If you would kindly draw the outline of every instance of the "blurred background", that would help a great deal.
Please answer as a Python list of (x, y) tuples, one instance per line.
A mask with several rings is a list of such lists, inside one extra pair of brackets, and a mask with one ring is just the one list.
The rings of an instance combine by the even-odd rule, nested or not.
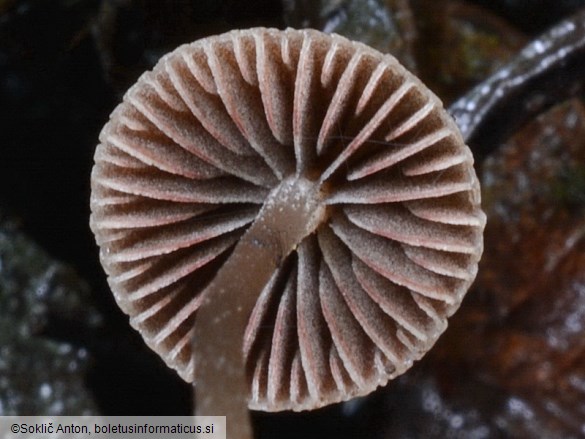
[[(232, 29), (254, 26), (312, 28), (341, 34), (393, 54), (444, 100), (446, 106), (513, 58), (530, 39), (585, 5), (579, 0), (231, 0), (0, 0), (0, 415), (83, 414), (128, 415), (189, 415), (192, 411), (192, 389), (147, 348), (115, 304), (98, 261), (98, 252), (89, 228), (89, 180), (98, 133), (127, 88), (165, 53), (181, 44)], [(258, 438), (585, 438), (585, 108), (580, 97), (560, 103), (524, 126), (478, 166), (488, 224), (478, 278), (438, 345), (406, 374), (370, 396), (308, 413), (253, 414)]]

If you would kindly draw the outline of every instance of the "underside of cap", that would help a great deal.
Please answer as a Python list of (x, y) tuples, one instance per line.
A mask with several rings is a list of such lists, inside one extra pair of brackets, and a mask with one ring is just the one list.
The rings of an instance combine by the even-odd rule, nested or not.
[(202, 39), (167, 54), (129, 90), (102, 131), (92, 174), (91, 225), (100, 249), (100, 257), (116, 300), (149, 346), (186, 380), (193, 381), (192, 327), (207, 286), (262, 207), (272, 189), (293, 175), (318, 183), (327, 194), (327, 218), (288, 256), (260, 295), (243, 338), (250, 388), (250, 408), (270, 411), (310, 409), (364, 395), (406, 370), (434, 344), (474, 279), (482, 249), (482, 236), (485, 220), (471, 154), (438, 98), (392, 57), (341, 37), (310, 30), (277, 30), (258, 28)]

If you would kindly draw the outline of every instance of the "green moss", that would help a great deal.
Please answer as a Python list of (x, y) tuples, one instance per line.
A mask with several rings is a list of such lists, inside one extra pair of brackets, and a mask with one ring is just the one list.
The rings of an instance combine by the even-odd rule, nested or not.
[(553, 201), (569, 208), (585, 208), (585, 166), (578, 165), (568, 168), (561, 173), (556, 180), (551, 183), (551, 194)]

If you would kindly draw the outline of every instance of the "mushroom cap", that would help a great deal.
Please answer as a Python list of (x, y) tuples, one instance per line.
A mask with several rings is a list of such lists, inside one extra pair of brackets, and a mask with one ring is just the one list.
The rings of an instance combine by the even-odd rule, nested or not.
[(116, 301), (149, 346), (186, 381), (193, 381), (194, 369), (190, 340), (194, 321), (206, 287), (260, 209), (271, 189), (290, 175), (301, 175), (321, 184), (327, 195), (327, 219), (286, 258), (259, 296), (243, 338), (250, 389), (250, 408), (270, 411), (310, 409), (364, 395), (406, 370), (436, 342), (476, 275), (485, 222), (472, 155), (438, 98), (392, 57), (342, 37), (309, 30), (278, 30), (260, 28), (232, 32), (187, 44), (166, 55), (129, 90), (101, 132), (92, 174), (91, 225), (100, 249), (100, 258)]

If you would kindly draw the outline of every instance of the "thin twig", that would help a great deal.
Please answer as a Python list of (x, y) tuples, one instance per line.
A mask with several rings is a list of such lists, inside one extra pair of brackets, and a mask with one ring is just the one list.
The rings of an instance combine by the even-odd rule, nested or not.
[(534, 40), (527, 46), (508, 64), (451, 105), (449, 111), (455, 119), (465, 140), (473, 150), (477, 165), (481, 164), (487, 155), (491, 152), (523, 123), (559, 102), (582, 92), (585, 78), (585, 9), (558, 24)]

